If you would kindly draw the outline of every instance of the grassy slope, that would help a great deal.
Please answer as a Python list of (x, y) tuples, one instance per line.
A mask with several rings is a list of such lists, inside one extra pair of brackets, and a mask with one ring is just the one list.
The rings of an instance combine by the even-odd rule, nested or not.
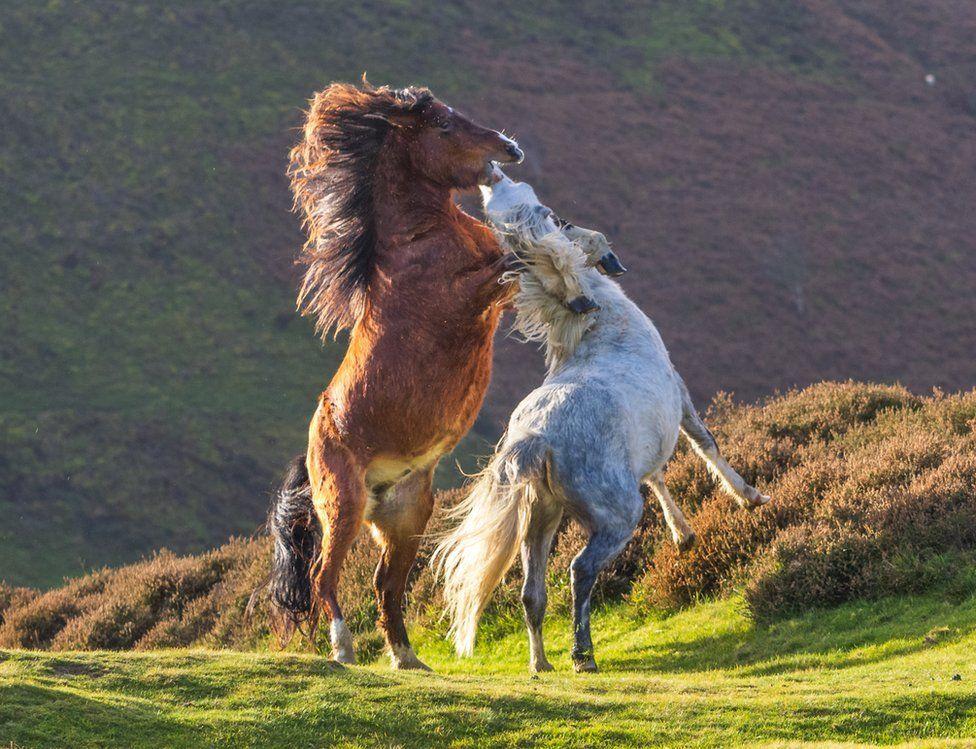
[(671, 618), (638, 622), (625, 604), (602, 612), (595, 618), (596, 648), (605, 672), (581, 677), (568, 672), (568, 623), (554, 619), (549, 626), (550, 651), (559, 672), (532, 679), (525, 672), (526, 648), (521, 630), (497, 636), (468, 663), (455, 662), (438, 636), (418, 632), (419, 647), (437, 674), (395, 674), (383, 663), (337, 670), (316, 656), (183, 651), (143, 654), (0, 652), (0, 741), (19, 746), (140, 746), (429, 745), (510, 746), (515, 744), (727, 746), (731, 744), (799, 741), (889, 743), (976, 737), (976, 658), (976, 598), (953, 604), (934, 594), (843, 606), (757, 628), (742, 616), (737, 599), (702, 604)]

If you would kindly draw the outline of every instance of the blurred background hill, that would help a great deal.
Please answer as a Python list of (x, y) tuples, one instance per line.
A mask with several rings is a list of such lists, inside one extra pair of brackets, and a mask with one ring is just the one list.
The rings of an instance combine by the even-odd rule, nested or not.
[[(915, 390), (969, 388), (976, 380), (976, 139), (976, 6), (951, 0), (807, 0), (798, 3), (722, 0), (607, 4), (578, 1), (558, 3), (223, 1), (165, 6), (146, 2), (11, 2), (0, 7), (0, 550), (0, 579), (43, 587), (94, 566), (136, 559), (161, 546), (188, 553), (254, 529), (263, 516), (268, 490), (288, 457), (302, 450), (313, 401), (341, 357), (343, 341), (322, 345), (294, 311), (294, 254), (302, 240), (284, 179), (285, 157), (306, 98), (333, 79), (355, 80), (366, 70), (374, 83), (425, 84), (468, 115), (516, 136), (529, 154), (519, 173), (565, 218), (605, 230), (631, 270), (622, 283), (656, 321), (701, 405), (719, 389), (745, 399), (827, 378), (899, 381)], [(459, 458), (486, 451), (514, 404), (541, 375), (542, 362), (512, 341), (501, 340), (490, 400)], [(439, 479), (448, 486), (456, 475), (448, 464)]]

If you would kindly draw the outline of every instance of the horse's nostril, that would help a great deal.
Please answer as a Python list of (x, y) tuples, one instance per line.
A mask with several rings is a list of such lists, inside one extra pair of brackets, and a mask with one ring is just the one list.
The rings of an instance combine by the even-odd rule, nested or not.
[(506, 152), (515, 163), (521, 163), (524, 158), (524, 154), (517, 144), (511, 143), (506, 148)]

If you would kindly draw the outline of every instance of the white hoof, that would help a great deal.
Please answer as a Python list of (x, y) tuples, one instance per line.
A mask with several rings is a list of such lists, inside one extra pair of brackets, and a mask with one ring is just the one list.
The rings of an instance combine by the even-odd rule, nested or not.
[(769, 496), (761, 494), (759, 491), (752, 487), (747, 487), (748, 490), (744, 499), (743, 507), (750, 510), (755, 509), (767, 503), (772, 499)]

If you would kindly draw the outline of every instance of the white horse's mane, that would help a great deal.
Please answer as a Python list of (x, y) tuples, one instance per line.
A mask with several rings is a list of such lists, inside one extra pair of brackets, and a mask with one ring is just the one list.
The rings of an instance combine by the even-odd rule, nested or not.
[(546, 364), (550, 372), (559, 368), (575, 351), (583, 337), (593, 324), (593, 314), (577, 314), (566, 307), (567, 297), (589, 293), (588, 275), (597, 272), (587, 267), (588, 258), (577, 244), (563, 235), (559, 230), (551, 230), (544, 214), (530, 209), (517, 211), (515, 215), (492, 222), (500, 243), (520, 258), (528, 268), (525, 272), (509, 272), (502, 278), (503, 282), (519, 282), (519, 290), (515, 297), (516, 317), (513, 329), (529, 341), (544, 344)]

